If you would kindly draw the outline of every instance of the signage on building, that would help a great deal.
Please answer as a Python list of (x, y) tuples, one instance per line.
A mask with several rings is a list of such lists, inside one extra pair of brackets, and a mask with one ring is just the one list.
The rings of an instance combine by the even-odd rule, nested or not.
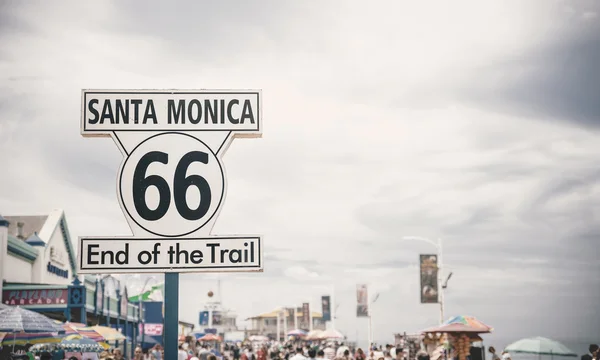
[(62, 252), (58, 251), (58, 250), (55, 246), (51, 246), (50, 249), (50, 260), (55, 263), (62, 266), (66, 265), (67, 261), (66, 253)]
[(106, 91), (84, 90), (82, 94), (82, 108), (81, 131), (83, 136), (111, 136), (124, 156), (117, 179), (117, 190), (119, 202), (133, 233), (134, 237), (79, 237), (78, 266), (81, 273), (101, 274), (106, 273), (135, 273), (255, 271), (263, 271), (263, 249), (261, 236), (211, 236), (210, 231), (225, 200), (227, 184), (222, 157), (235, 137), (261, 137), (261, 91), (192, 91), (126, 90)]
[(2, 303), (6, 305), (23, 306), (31, 306), (35, 305), (37, 306), (44, 305), (49, 307), (59, 305), (67, 305), (68, 301), (68, 293), (67, 289), (44, 289), (28, 290), (25, 289), (21, 290), (2, 290)]
[(139, 324), (139, 334), (143, 331), (145, 335), (154, 336), (162, 336), (163, 330), (163, 324), (146, 323), (144, 324)]
[(69, 272), (68, 270), (64, 270), (56, 266), (52, 265), (52, 263), (50, 262), (48, 262), (47, 267), (47, 271), (52, 274), (68, 279), (69, 277)]

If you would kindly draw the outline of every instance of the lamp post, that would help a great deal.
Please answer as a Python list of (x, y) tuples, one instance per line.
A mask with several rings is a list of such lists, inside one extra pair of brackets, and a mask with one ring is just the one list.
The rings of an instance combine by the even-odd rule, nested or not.
[[(116, 324), (117, 322), (117, 329), (120, 330), (120, 305), (121, 297), (120, 289), (121, 285), (119, 280), (115, 278), (110, 275), (107, 275), (102, 278), (103, 290), (103, 295), (104, 293), (104, 288), (105, 280), (107, 279), (111, 279), (115, 288), (116, 295), (117, 299), (117, 305), (119, 309), (116, 309), (117, 314)], [(107, 324), (110, 328), (110, 299), (109, 297), (108, 306)], [(119, 347), (119, 342), (117, 339), (115, 342), (115, 347)]]
[(447, 278), (445, 282), (443, 282), (443, 264), (442, 239), (439, 237), (437, 243), (427, 238), (416, 236), (406, 236), (401, 239), (406, 240), (410, 240), (421, 241), (426, 242), (436, 247), (437, 251), (438, 263), (438, 286), (439, 296), (438, 300), (440, 307), (440, 324), (443, 324), (444, 320), (444, 291), (447, 287), (447, 283), (450, 278), (452, 274), (450, 273)]
[(376, 292), (373, 299), (370, 303), (368, 307), (368, 338), (369, 336), (368, 342), (368, 344), (369, 352), (371, 348), (373, 343), (373, 337), (372, 316), (372, 306), (378, 299), (380, 294)]

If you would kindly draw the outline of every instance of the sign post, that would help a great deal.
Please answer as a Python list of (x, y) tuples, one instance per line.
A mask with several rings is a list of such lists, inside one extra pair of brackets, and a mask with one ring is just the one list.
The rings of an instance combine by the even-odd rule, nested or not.
[(124, 156), (117, 178), (117, 195), (120, 205), (133, 233), (131, 237), (79, 237), (78, 258), (79, 274), (139, 273), (165, 273), (165, 359), (177, 359), (179, 284), (179, 272), (242, 272), (263, 270), (263, 250), (262, 237), (258, 235), (215, 236), (210, 233), (225, 200), (227, 184), (222, 158), (234, 138), (247, 137), (256, 138), (262, 135), (261, 90), (227, 91), (153, 90), (82, 90), (81, 134), (85, 137), (111, 137)]

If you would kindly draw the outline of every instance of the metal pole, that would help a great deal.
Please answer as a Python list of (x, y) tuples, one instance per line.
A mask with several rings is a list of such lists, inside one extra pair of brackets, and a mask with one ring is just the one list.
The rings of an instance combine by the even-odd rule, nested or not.
[[(120, 292), (120, 283), (116, 290), (117, 303), (119, 308), (118, 307), (117, 312), (118, 314), (116, 323), (117, 327), (117, 330), (120, 331), (120, 327), (121, 309), (121, 300), (122, 302), (121, 296), (122, 296)], [(115, 347), (118, 348), (119, 346), (119, 342), (117, 339), (115, 342)], [(115, 285), (114, 280), (113, 281), (113, 285)]]
[(277, 314), (277, 334), (276, 341), (280, 341), (281, 339), (280, 334), (281, 326), (280, 322), (281, 316), (281, 309), (278, 309)]
[(284, 342), (287, 337), (288, 329), (288, 322), (287, 324), (288, 316), (288, 312), (287, 308), (284, 308), (284, 322), (283, 327), (284, 325), (283, 334)]
[(143, 310), (142, 295), (140, 294), (138, 298), (138, 321), (141, 321), (142, 325), (141, 332), (142, 332), (141, 337), (141, 344), (142, 350), (144, 346), (145, 334), (145, 320), (144, 318), (145, 314)]
[(370, 352), (370, 350), (372, 346), (373, 341), (372, 326), (372, 321), (371, 310), (369, 307), (368, 312), (368, 348)]
[(179, 292), (179, 273), (165, 273), (165, 280), (164, 302), (165, 310), (165, 335), (164, 358), (169, 360), (178, 358), (178, 314)]
[(332, 329), (336, 329), (335, 325), (336, 313), (335, 291), (335, 285), (333, 285), (332, 290), (332, 294), (330, 302), (330, 306), (331, 318)]
[(444, 265), (443, 267), (442, 239), (438, 237), (438, 263), (439, 261), (438, 268), (438, 285), (440, 301), (440, 324), (444, 324), (444, 291), (442, 282), (444, 278), (443, 275)]

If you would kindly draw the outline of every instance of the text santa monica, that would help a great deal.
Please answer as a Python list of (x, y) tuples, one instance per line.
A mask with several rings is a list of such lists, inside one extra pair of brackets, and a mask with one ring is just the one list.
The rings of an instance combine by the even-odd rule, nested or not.
[(119, 92), (84, 91), (83, 96), (84, 100), (83, 128), (84, 132), (129, 131), (207, 130), (238, 131), (260, 131), (260, 92), (182, 92), (178, 93), (170, 92), (133, 92), (129, 93)]

